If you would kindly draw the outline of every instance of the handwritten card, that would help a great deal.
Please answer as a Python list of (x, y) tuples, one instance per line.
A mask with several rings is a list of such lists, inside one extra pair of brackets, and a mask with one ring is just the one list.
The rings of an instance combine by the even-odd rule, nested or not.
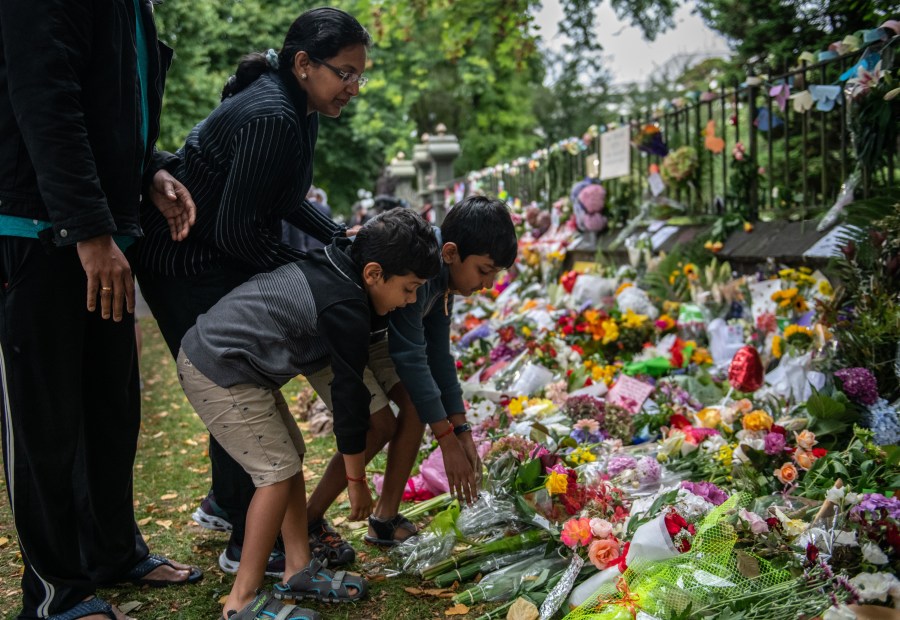
[(637, 414), (640, 410), (644, 402), (654, 390), (653, 386), (631, 377), (625, 375), (621, 375), (611, 389), (607, 397), (607, 402), (624, 408), (632, 414)]

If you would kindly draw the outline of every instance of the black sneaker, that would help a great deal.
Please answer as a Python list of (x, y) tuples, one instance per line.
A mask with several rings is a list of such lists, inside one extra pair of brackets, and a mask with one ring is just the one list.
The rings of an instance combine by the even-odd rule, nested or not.
[[(242, 546), (230, 540), (225, 550), (219, 555), (219, 565), (222, 571), (229, 574), (237, 574), (240, 564)], [(270, 577), (274, 577), (279, 579), (283, 578), (285, 569), (285, 557), (283, 552), (276, 549), (270, 554), (268, 563), (266, 568), (265, 575)]]
[(332, 528), (325, 519), (319, 519), (309, 524), (308, 531), (310, 548), (312, 555), (329, 568), (333, 568), (352, 564), (355, 560), (355, 551), (349, 543), (341, 538), (340, 534)]
[(228, 519), (228, 514), (216, 504), (212, 489), (199, 505), (192, 515), (192, 519), (202, 527), (212, 530), (229, 532), (233, 529), (232, 525)]

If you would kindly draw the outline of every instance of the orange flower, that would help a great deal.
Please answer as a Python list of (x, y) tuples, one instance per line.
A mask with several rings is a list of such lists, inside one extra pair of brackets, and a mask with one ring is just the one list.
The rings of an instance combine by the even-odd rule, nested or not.
[(775, 470), (774, 473), (775, 477), (783, 484), (789, 484), (798, 478), (798, 472), (795, 466), (791, 463), (784, 463), (780, 468)]
[(817, 443), (816, 436), (814, 433), (808, 430), (804, 430), (799, 433), (795, 433), (796, 444), (803, 450), (810, 452)]
[(809, 470), (815, 461), (816, 460), (812, 453), (801, 449), (796, 449), (793, 455), (793, 459), (799, 468), (805, 470)]
[(603, 570), (615, 561), (620, 555), (619, 541), (614, 538), (594, 540), (590, 545), (588, 549), (588, 557), (592, 564), (599, 570)]

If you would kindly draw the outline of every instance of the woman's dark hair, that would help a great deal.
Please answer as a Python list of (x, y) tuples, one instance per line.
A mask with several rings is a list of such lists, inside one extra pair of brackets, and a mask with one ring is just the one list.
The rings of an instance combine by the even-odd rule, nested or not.
[(440, 227), (443, 243), (454, 242), (463, 261), (470, 255), (487, 255), (498, 267), (507, 268), (513, 264), (517, 255), (517, 237), (508, 207), (503, 201), (481, 196), (470, 196), (450, 209)]
[(419, 215), (410, 209), (393, 209), (377, 216), (369, 221), (359, 230), (351, 247), (350, 254), (353, 261), (361, 270), (367, 263), (374, 262), (382, 266), (384, 281), (395, 275), (400, 276), (413, 272), (418, 278), (429, 279), (439, 274), (441, 263), (440, 248), (432, 226)]
[[(290, 73), (296, 54), (304, 50), (312, 58), (327, 60), (335, 56), (346, 47), (361, 44), (368, 48), (372, 45), (372, 39), (363, 26), (350, 13), (331, 7), (321, 7), (304, 12), (293, 22), (288, 31), (283, 45), (278, 55), (278, 70), (284, 74)], [(223, 88), (221, 99), (223, 100), (243, 90), (267, 71), (273, 69), (265, 54), (256, 52), (242, 57), (234, 75), (230, 77)]]

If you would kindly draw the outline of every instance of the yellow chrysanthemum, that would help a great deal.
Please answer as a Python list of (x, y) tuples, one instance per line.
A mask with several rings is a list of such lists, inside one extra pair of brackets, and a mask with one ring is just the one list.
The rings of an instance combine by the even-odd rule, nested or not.
[(820, 294), (827, 297), (831, 297), (834, 292), (832, 285), (826, 280), (821, 280), (818, 284), (818, 290)]
[(522, 331), (523, 336), (527, 338), (531, 336), (532, 332), (532, 330), (527, 326), (523, 326), (521, 331)]
[(608, 344), (617, 340), (619, 336), (619, 331), (618, 326), (613, 319), (608, 319), (601, 324), (604, 331), (602, 339), (602, 344)]
[(568, 459), (573, 465), (580, 465), (586, 463), (593, 462), (596, 460), (596, 456), (589, 450), (581, 447), (578, 447), (569, 454)]
[(518, 397), (510, 400), (508, 407), (510, 415), (514, 416), (514, 417), (522, 414), (524, 409), (523, 404), (526, 399), (525, 397)]
[(564, 474), (558, 473), (552, 470), (548, 475), (545, 481), (545, 485), (550, 495), (566, 494), (568, 487), (568, 477)]
[(628, 328), (638, 328), (642, 327), (648, 318), (646, 315), (638, 314), (631, 309), (627, 309), (625, 314), (622, 318), (622, 326)]
[(733, 449), (731, 445), (726, 444), (720, 447), (716, 457), (723, 465), (730, 466), (732, 462), (733, 456)]

